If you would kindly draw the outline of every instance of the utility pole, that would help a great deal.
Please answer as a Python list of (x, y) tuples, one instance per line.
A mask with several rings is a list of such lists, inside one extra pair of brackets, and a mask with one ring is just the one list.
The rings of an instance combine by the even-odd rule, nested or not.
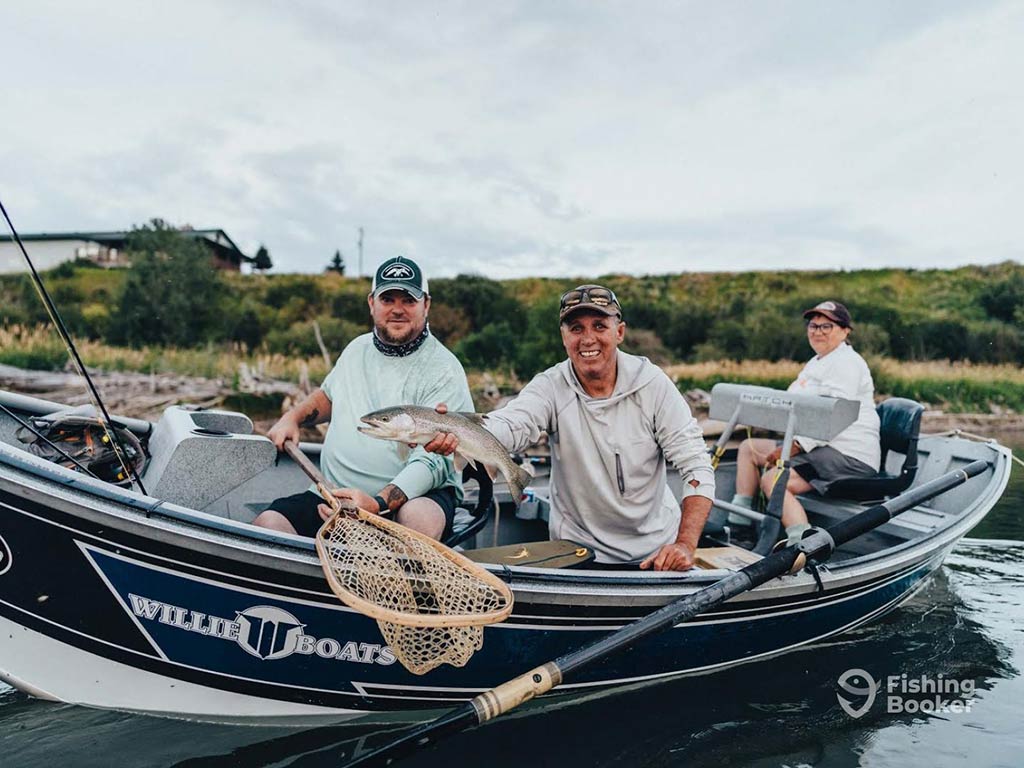
[(358, 275), (360, 278), (363, 274), (363, 238), (364, 232), (363, 227), (359, 227), (358, 232), (359, 232), (358, 245)]

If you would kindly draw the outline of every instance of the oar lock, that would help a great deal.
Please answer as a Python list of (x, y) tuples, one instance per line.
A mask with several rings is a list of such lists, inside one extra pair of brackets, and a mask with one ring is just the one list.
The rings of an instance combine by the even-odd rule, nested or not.
[(804, 531), (800, 540), (794, 544), (789, 544), (784, 539), (776, 544), (774, 551), (779, 551), (791, 546), (796, 549), (798, 553), (787, 575), (791, 575), (806, 569), (813, 577), (820, 593), (825, 591), (817, 566), (830, 558), (836, 549), (835, 541), (831, 535), (825, 528), (811, 527)]

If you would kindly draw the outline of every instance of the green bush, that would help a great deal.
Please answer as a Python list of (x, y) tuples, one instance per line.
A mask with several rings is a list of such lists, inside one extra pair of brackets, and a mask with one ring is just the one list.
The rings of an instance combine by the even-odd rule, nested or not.
[[(322, 354), (316, 340), (312, 320), (297, 322), (283, 329), (273, 329), (265, 334), (264, 343), (266, 350), (271, 353), (308, 357)], [(322, 316), (318, 321), (325, 346), (329, 356), (333, 361), (350, 341), (368, 330), (367, 326), (359, 326), (346, 320)]]
[(1014, 322), (1016, 313), (1019, 308), (1024, 307), (1024, 275), (1019, 272), (1015, 272), (1003, 278), (992, 281), (981, 290), (978, 297), (978, 301), (990, 317), (1009, 323)]
[(132, 265), (122, 288), (111, 325), (110, 341), (135, 347), (151, 344), (184, 347), (198, 346), (217, 337), (220, 317), (219, 305), (224, 292), (219, 271), (214, 267), (208, 251), (200, 242), (185, 237), (161, 220), (155, 219), (147, 226), (133, 230), (126, 248)]
[(465, 367), (478, 370), (495, 369), (506, 369), (512, 367), (516, 359), (516, 336), (507, 320), (502, 322), (488, 324), (482, 330), (469, 334), (455, 345), (454, 351)]

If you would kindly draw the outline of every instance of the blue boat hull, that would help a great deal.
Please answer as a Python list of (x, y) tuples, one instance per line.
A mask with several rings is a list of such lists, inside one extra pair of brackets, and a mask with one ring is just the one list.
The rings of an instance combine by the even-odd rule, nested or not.
[[(145, 535), (145, 520), (125, 525), (120, 518), (86, 517), (19, 494), (0, 492), (0, 541), (8, 550), (6, 571), (0, 577), (0, 617), (47, 644), (46, 656), (64, 649), (81, 663), (139, 672), (140, 693), (152, 680), (264, 703), (252, 716), (290, 715), (292, 705), (347, 713), (428, 708), (461, 700), (593, 640), (671, 599), (637, 600), (544, 599), (523, 576), (513, 617), (485, 630), (483, 646), (462, 669), (445, 665), (421, 677), (407, 672), (386, 647), (375, 622), (337, 602), (308, 556), (274, 561), (259, 542), (226, 538), (198, 541), (186, 530), (164, 525), (156, 535)], [(813, 589), (759, 591), (639, 644), (582, 672), (565, 687), (597, 687), (708, 670), (768, 656), (846, 630), (898, 606), (940, 564), (944, 551), (931, 551), (870, 576), (820, 592)], [(156, 709), (126, 705), (123, 673), (106, 682), (99, 675), (85, 695), (46, 688), (51, 697), (103, 706)], [(212, 701), (189, 712), (174, 704), (168, 711), (201, 716), (214, 706)], [(31, 677), (8, 670), (6, 677), (16, 683)], [(9, 659), (0, 638), (0, 659)]]

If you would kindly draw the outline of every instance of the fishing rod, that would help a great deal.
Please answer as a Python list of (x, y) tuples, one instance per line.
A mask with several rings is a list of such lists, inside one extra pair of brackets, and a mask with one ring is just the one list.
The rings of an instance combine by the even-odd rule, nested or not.
[(34, 286), (50, 318), (57, 330), (78, 372), (85, 380), (91, 399), (101, 416), (99, 421), (126, 477), (130, 477), (141, 493), (148, 495), (133, 462), (127, 460), (127, 452), (113, 426), (111, 418), (85, 366), (63, 321), (31, 259), (6, 209), (0, 199), (0, 210), (29, 268)]

